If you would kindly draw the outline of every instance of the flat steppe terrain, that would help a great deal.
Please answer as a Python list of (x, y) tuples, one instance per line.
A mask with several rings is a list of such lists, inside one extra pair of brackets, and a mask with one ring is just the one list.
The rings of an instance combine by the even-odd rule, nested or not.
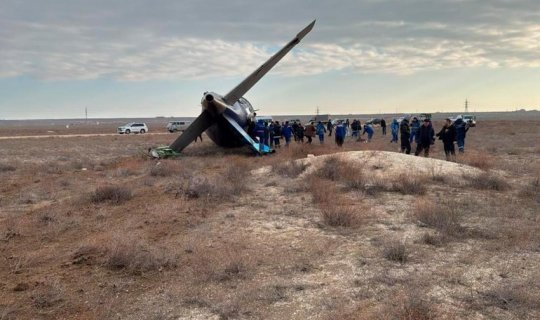
[[(144, 154), (149, 147), (171, 143), (178, 134), (78, 137), (0, 140), (0, 319), (539, 319), (540, 312), (540, 119), (514, 120), (485, 120), (468, 132), (465, 155), (458, 155), (457, 163), (445, 162), (441, 142), (437, 141), (428, 159), (398, 153), (398, 146), (377, 129), (371, 144), (349, 140), (340, 149), (329, 139), (322, 145), (293, 144), (271, 156), (253, 157), (247, 150), (223, 150), (207, 140), (190, 145), (179, 159), (149, 160)], [(45, 134), (49, 131), (74, 134), (96, 131), (43, 125), (31, 130), (0, 127), (0, 136)], [(113, 131), (117, 124), (111, 124), (101, 133)], [(435, 122), (436, 132), (442, 124)]]

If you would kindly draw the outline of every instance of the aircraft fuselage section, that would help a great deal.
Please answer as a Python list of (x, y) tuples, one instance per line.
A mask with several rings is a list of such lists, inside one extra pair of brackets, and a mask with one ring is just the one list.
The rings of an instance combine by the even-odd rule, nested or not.
[(219, 146), (233, 148), (245, 145), (244, 141), (239, 137), (237, 132), (232, 128), (223, 116), (224, 113), (236, 121), (240, 127), (246, 130), (248, 126), (248, 121), (253, 118), (253, 109), (250, 103), (245, 98), (241, 98), (232, 105), (229, 105), (224, 102), (223, 97), (215, 93), (206, 93), (201, 101), (202, 109), (210, 112), (215, 119), (215, 123), (206, 130), (206, 132), (210, 139)]

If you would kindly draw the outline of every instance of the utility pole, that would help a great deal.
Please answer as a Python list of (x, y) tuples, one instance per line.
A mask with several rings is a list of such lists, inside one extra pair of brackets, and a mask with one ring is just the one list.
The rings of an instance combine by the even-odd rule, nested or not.
[(88, 123), (88, 111), (86, 106), (85, 109), (85, 123)]
[(465, 113), (468, 113), (468, 101), (466, 98), (465, 103)]

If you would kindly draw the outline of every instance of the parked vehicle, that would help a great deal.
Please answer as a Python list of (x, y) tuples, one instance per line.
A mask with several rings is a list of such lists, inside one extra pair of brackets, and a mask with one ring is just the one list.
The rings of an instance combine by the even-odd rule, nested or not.
[(365, 122), (365, 124), (370, 125), (380, 125), (381, 121), (381, 119), (379, 118), (373, 118)]
[(188, 128), (191, 123), (191, 121), (171, 121), (167, 124), (166, 128), (169, 132), (173, 133), (174, 132), (179, 131), (183, 132), (184, 131)]
[(273, 120), (272, 116), (258, 115), (255, 118), (255, 122), (257, 122), (261, 120), (264, 122), (268, 122), (269, 123), (273, 121)]
[(140, 133), (143, 134), (147, 132), (148, 132), (148, 128), (146, 124), (144, 123), (137, 123), (133, 122), (117, 128), (117, 132), (120, 134)]
[(464, 121), (469, 124), (470, 127), (475, 127), (476, 125), (476, 116), (472, 115), (464, 115), (462, 116)]

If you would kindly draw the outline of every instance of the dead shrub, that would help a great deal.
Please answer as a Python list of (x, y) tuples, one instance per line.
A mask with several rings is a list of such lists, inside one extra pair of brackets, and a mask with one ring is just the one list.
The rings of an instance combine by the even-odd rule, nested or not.
[(4, 163), (0, 163), (0, 172), (11, 172), (16, 170), (16, 167), (10, 164)]
[(482, 190), (487, 190), (504, 191), (510, 189), (509, 183), (502, 178), (495, 174), (489, 172), (485, 172), (469, 178), (469, 182), (471, 187)]
[(357, 211), (359, 210), (352, 206), (322, 206), (321, 211), (322, 219), (325, 224), (334, 227), (358, 227), (361, 223), (361, 217)]
[(113, 204), (120, 204), (126, 202), (132, 198), (132, 191), (124, 186), (101, 186), (96, 189), (90, 196), (92, 202), (97, 203), (109, 202)]
[(324, 161), (322, 166), (316, 171), (316, 175), (321, 178), (333, 181), (337, 181), (341, 179), (343, 170), (341, 168), (344, 164), (342, 160), (332, 156), (333, 157), (327, 157)]
[(464, 229), (461, 225), (460, 222), (462, 218), (462, 213), (460, 209), (460, 206), (457, 202), (452, 204), (443, 202), (436, 205), (430, 201), (420, 200), (416, 205), (413, 215), (419, 224), (434, 228), (439, 231), (442, 235), (449, 236), (457, 236), (463, 233)]
[(124, 270), (137, 275), (147, 272), (158, 270), (164, 268), (172, 268), (176, 266), (176, 258), (172, 258), (167, 256), (160, 250), (156, 248), (150, 248), (142, 244), (135, 240), (131, 239), (132, 240), (120, 240), (116, 241), (106, 250), (105, 261), (105, 266), (110, 269), (115, 270)]
[(173, 163), (169, 161), (161, 161), (151, 166), (151, 167), (149, 171), (150, 176), (157, 177), (165, 177), (178, 175), (181, 171), (181, 167), (176, 163)]
[(367, 181), (362, 167), (355, 166), (351, 165), (346, 165), (341, 168), (344, 182), (346, 189), (351, 190), (360, 190), (364, 191), (366, 187)]
[(420, 294), (413, 291), (412, 293), (398, 294), (396, 298), (397, 302), (391, 311), (391, 319), (412, 320), (428, 320), (437, 319), (435, 309), (431, 303), (425, 300), (420, 298)]
[(38, 290), (31, 295), (32, 302), (35, 308), (40, 309), (44, 309), (54, 307), (63, 304), (64, 299), (60, 290), (52, 286), (48, 286), (48, 285)]
[(285, 177), (291, 178), (295, 178), (304, 172), (308, 166), (309, 165), (301, 161), (285, 161), (287, 162), (283, 162), (276, 164), (272, 165), (272, 170), (279, 175)]
[(90, 245), (83, 245), (76, 250), (72, 255), (72, 263), (76, 265), (84, 264), (87, 265), (92, 265), (97, 261), (97, 257), (103, 254), (102, 250), (98, 246)]
[(540, 308), (540, 302), (538, 294), (532, 294), (536, 291), (533, 288), (540, 289), (538, 284), (530, 283), (518, 284), (500, 285), (488, 291), (483, 294), (486, 304), (505, 310), (509, 310), (513, 311), (521, 309), (528, 310), (536, 309)]
[(306, 185), (308, 189), (311, 193), (313, 198), (313, 202), (320, 205), (324, 206), (329, 205), (333, 202), (338, 194), (340, 194), (335, 184), (329, 182), (320, 178), (316, 177), (311, 177)]
[(401, 193), (407, 195), (421, 195), (425, 194), (427, 190), (426, 186), (426, 182), (423, 178), (413, 175), (405, 174), (401, 174), (395, 182), (392, 183), (392, 191)]
[(519, 194), (521, 197), (526, 198), (532, 199), (539, 203), (540, 203), (540, 176), (537, 176), (527, 184), (523, 187)]
[(388, 242), (384, 244), (383, 251), (383, 255), (387, 260), (398, 262), (402, 264), (406, 263), (408, 259), (408, 251), (404, 243), (396, 240)]
[(471, 151), (459, 156), (457, 159), (458, 162), (461, 163), (478, 168), (482, 170), (490, 170), (493, 166), (493, 159), (488, 153), (479, 151)]
[(439, 246), (445, 243), (446, 239), (444, 235), (440, 234), (434, 234), (427, 232), (425, 233), (424, 233), (421, 239), (422, 243), (434, 246)]
[(217, 181), (215, 187), (220, 188), (221, 186), (225, 186), (227, 190), (223, 192), (234, 194), (239, 194), (246, 190), (246, 167), (241, 165), (238, 163), (233, 162), (232, 164), (227, 167), (225, 171), (221, 181)]
[(221, 250), (217, 250), (213, 248), (195, 248), (193, 259), (191, 263), (194, 274), (198, 278), (203, 281), (207, 281), (226, 282), (240, 279), (244, 279), (248, 276), (251, 264), (249, 256), (243, 254), (239, 248), (234, 247), (232, 248), (221, 248)]

